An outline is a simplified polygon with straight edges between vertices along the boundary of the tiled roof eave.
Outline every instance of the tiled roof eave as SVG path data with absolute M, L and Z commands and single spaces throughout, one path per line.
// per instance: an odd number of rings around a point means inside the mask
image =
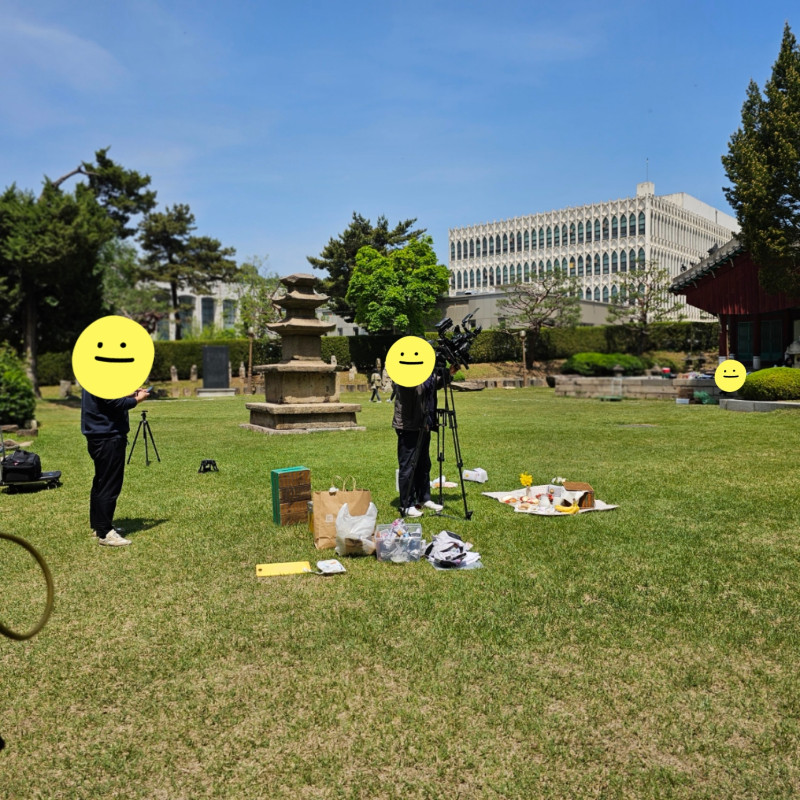
M 679 275 L 669 287 L 669 291 L 674 294 L 681 294 L 685 288 L 713 272 L 719 267 L 741 253 L 744 249 L 741 243 L 735 237 L 712 254 L 686 272 Z

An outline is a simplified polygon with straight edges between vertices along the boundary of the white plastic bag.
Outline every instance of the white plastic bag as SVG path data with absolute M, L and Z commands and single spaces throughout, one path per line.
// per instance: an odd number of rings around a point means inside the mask
M 336 553 L 341 556 L 372 555 L 375 550 L 375 544 L 373 538 L 377 517 L 377 508 L 371 501 L 365 515 L 359 516 L 352 516 L 346 503 L 339 509 L 336 520 Z

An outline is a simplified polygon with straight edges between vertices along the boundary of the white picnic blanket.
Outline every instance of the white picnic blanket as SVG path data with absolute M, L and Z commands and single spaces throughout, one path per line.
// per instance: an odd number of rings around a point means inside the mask
M 565 514 L 557 511 L 552 506 L 544 509 L 539 507 L 535 495 L 546 492 L 549 485 L 531 486 L 531 493 L 534 497 L 529 502 L 521 501 L 528 491 L 524 488 L 509 492 L 482 492 L 486 496 L 491 497 L 512 508 L 515 512 L 555 517 L 575 516 L 571 514 Z M 595 506 L 591 508 L 581 508 L 578 513 L 609 510 L 619 507 L 615 505 L 611 505 L 595 498 Z M 558 504 L 558 499 L 554 502 Z

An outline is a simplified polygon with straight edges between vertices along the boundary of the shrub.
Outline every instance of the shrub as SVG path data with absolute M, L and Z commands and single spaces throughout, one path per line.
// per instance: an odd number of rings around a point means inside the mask
M 26 374 L 24 366 L 12 349 L 6 346 L 0 346 L 0 424 L 24 425 L 26 421 L 34 418 L 35 410 L 35 396 L 33 386 Z
M 351 361 L 349 337 L 343 336 L 323 336 L 321 340 L 321 357 L 324 362 L 330 363 L 331 355 L 335 355 L 337 360 L 337 367 L 348 369 Z
M 647 367 L 643 359 L 633 356 L 617 353 L 606 354 L 602 353 L 579 353 L 569 358 L 562 367 L 561 371 L 565 374 L 577 374 L 587 376 L 614 375 L 614 367 L 618 364 L 623 367 L 623 375 L 642 375 Z
M 744 384 L 739 391 L 740 396 L 748 400 L 764 400 L 768 401 L 783 400 L 795 400 L 800 399 L 800 370 L 787 367 L 774 367 L 754 372 L 747 376 Z
M 474 340 L 470 349 L 471 361 L 475 363 L 484 363 L 510 361 L 518 361 L 521 357 L 521 342 L 518 334 L 503 330 L 482 330 Z
M 39 355 L 37 359 L 37 378 L 40 386 L 49 386 L 56 385 L 62 380 L 74 380 L 74 376 L 72 370 L 71 355 L 70 351 L 58 353 L 47 353 Z
M 464 372 L 461 370 L 457 370 L 453 376 L 453 381 L 457 381 L 457 382 L 466 380 L 466 376 Z

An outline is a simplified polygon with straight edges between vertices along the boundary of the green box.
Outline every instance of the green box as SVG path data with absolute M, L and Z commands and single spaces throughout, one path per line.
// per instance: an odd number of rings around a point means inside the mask
M 275 469 L 271 471 L 273 521 L 279 525 L 291 524 L 299 522 L 306 522 L 308 514 L 307 504 L 311 497 L 310 469 L 301 466 L 287 468 Z

